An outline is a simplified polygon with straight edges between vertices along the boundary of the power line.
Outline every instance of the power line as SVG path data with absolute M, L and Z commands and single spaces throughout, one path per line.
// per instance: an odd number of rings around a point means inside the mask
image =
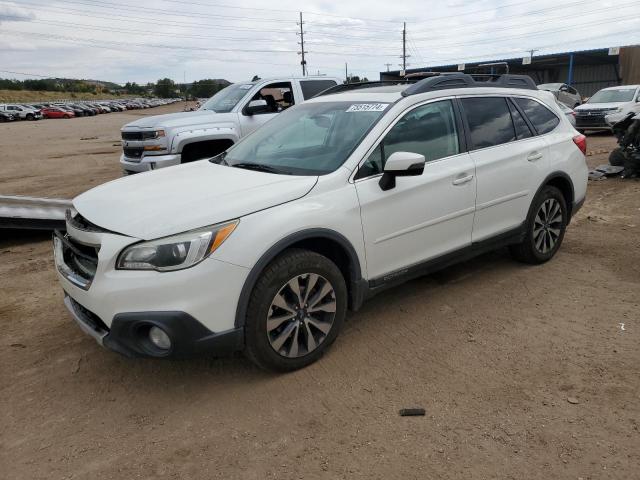
M 513 40 L 557 33 L 573 31 L 578 27 L 601 25 L 613 23 L 620 23 L 640 20 L 640 16 L 627 19 L 613 19 L 604 21 L 590 22 L 579 24 L 574 24 L 570 27 L 566 27 L 557 29 L 545 30 L 538 30 L 530 33 L 498 37 L 493 37 L 489 39 L 479 40 L 467 42 L 443 44 L 439 43 L 432 43 L 431 46 L 439 48 L 448 47 L 457 47 L 493 43 L 508 40 Z
M 542 24 L 553 23 L 564 20 L 574 23 L 577 18 L 588 16 L 594 13 L 605 11 L 611 11 L 610 7 L 605 8 L 600 8 L 592 10 L 583 10 L 579 13 L 573 15 L 569 19 L 565 14 L 558 17 L 544 17 L 547 19 L 535 22 L 536 27 Z M 462 27 L 464 30 L 465 36 L 484 35 L 488 33 L 486 29 L 475 31 L 471 31 L 467 28 L 491 22 L 479 22 L 474 24 L 466 24 Z M 510 24 L 503 27 L 491 28 L 491 33 L 499 31 L 510 30 L 521 27 L 526 27 L 531 25 L 531 19 L 524 24 Z M 616 12 L 621 9 L 637 6 L 637 1 L 635 1 L 625 4 L 620 4 L 616 5 Z M 420 43 L 439 38 L 442 35 L 434 35 L 426 37 L 422 37 L 416 42 Z M 454 27 L 443 27 L 429 30 L 432 32 L 434 31 L 445 30 L 449 33 L 458 29 Z
M 159 25 L 164 27 L 171 26 L 183 27 L 200 26 L 211 28 L 216 27 L 217 29 L 242 31 L 276 33 L 295 33 L 295 30 L 261 29 L 257 29 L 249 27 L 231 27 L 226 25 L 222 25 L 207 23 L 183 22 L 150 17 L 136 17 L 100 12 L 100 15 L 88 14 L 85 10 L 81 10 L 70 8 L 60 8 L 45 6 L 22 0 L 21 1 L 21 6 L 26 5 L 37 6 L 40 10 L 65 13 L 69 15 L 103 19 L 104 20 L 112 20 L 117 19 L 121 21 Z M 0 3 L 14 4 L 6 0 L 0 0 Z

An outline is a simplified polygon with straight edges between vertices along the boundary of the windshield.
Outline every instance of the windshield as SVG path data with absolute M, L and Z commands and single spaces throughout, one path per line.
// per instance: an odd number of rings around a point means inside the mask
M 633 88 L 631 89 L 624 89 L 602 90 L 599 91 L 589 99 L 587 103 L 604 103 L 627 102 L 633 101 L 634 95 L 637 89 Z
M 538 85 L 538 89 L 545 90 L 559 90 L 562 86 L 564 84 L 558 83 L 547 83 L 549 84 L 544 84 Z
M 205 103 L 201 106 L 200 110 L 209 110 L 218 113 L 227 113 L 231 111 L 253 86 L 253 84 L 233 84 L 219 91 Z
M 342 165 L 364 136 L 388 107 L 387 103 L 337 102 L 306 103 L 292 108 L 280 114 L 230 149 L 221 161 L 231 166 L 296 175 L 321 175 L 334 171 Z

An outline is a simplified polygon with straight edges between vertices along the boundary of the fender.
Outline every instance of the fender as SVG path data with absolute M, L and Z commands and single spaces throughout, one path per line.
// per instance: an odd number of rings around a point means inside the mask
M 224 124 L 216 126 L 209 126 L 205 128 L 196 128 L 179 132 L 175 134 L 172 140 L 171 153 L 181 153 L 184 147 L 189 144 L 205 141 L 216 140 L 230 140 L 235 144 L 239 140 L 240 136 L 236 128 L 230 124 L 225 125 Z
M 278 241 L 265 252 L 251 269 L 240 294 L 236 311 L 235 325 L 236 329 L 244 326 L 250 295 L 260 275 L 269 263 L 287 248 L 303 240 L 314 238 L 325 238 L 334 241 L 344 248 L 350 260 L 349 282 L 350 284 L 352 309 L 357 310 L 364 300 L 368 287 L 367 282 L 362 279 L 360 261 L 354 248 L 348 239 L 341 234 L 330 229 L 318 228 L 313 228 L 294 233 Z

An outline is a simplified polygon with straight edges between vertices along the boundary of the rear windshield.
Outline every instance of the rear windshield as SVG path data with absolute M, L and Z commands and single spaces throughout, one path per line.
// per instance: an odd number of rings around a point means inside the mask
M 589 99 L 587 103 L 605 103 L 628 102 L 633 101 L 636 90 L 635 88 L 631 89 L 624 89 L 604 90 L 600 90 Z

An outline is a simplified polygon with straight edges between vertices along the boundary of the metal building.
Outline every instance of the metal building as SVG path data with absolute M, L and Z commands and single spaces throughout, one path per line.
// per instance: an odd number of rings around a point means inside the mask
M 640 83 L 640 47 L 634 46 L 616 49 L 608 48 L 568 52 L 536 56 L 531 57 L 529 62 L 521 57 L 505 59 L 496 59 L 458 65 L 450 65 L 430 66 L 407 70 L 406 74 L 425 72 L 448 72 L 463 71 L 467 73 L 504 73 L 506 67 L 501 65 L 485 66 L 480 65 L 505 62 L 511 74 L 526 74 L 532 77 L 537 84 L 561 82 L 574 86 L 584 97 L 589 97 L 602 88 L 619 85 Z M 380 72 L 380 80 L 391 80 L 400 79 L 401 71 Z

